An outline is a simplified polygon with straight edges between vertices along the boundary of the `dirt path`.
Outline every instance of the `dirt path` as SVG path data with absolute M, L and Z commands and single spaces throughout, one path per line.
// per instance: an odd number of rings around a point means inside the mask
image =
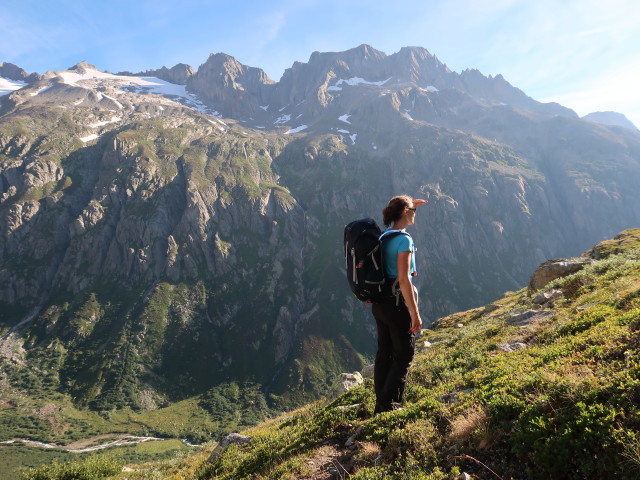
M 307 466 L 312 473 L 306 476 L 300 477 L 300 480 L 329 480 L 346 478 L 350 475 L 348 473 L 351 468 L 351 459 L 353 452 L 347 449 L 341 448 L 339 445 L 331 444 L 320 446 L 314 451 L 313 455 L 307 462 Z

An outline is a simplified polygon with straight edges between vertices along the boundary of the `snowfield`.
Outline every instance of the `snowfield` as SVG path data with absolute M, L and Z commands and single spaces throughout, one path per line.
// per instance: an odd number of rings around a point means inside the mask
M 26 83 L 14 80 L 3 78 L 5 77 L 0 77 L 0 96 L 7 95 L 27 85 Z
M 85 72 L 81 73 L 74 71 L 66 71 L 56 72 L 63 82 L 69 85 L 82 87 L 107 82 L 119 88 L 121 91 L 142 94 L 157 94 L 178 102 L 205 114 L 219 116 L 219 112 L 212 112 L 194 95 L 186 91 L 186 86 L 174 84 L 155 77 L 143 77 L 123 75 L 117 75 L 91 68 L 85 68 Z M 104 95 L 122 108 L 124 108 L 117 100 L 112 97 Z

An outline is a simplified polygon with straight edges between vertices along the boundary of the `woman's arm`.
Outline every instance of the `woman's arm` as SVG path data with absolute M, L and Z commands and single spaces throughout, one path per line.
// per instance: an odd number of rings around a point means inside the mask
M 417 303 L 415 298 L 412 284 L 410 278 L 410 269 L 412 252 L 408 251 L 404 251 L 399 253 L 398 252 L 397 261 L 398 281 L 402 295 L 407 306 L 411 317 L 411 332 L 418 332 L 422 327 L 422 321 L 418 310 Z

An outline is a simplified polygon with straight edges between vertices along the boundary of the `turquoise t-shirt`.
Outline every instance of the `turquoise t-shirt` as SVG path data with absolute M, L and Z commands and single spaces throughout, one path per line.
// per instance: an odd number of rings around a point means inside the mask
M 383 258 L 386 277 L 397 278 L 398 274 L 397 269 L 397 257 L 400 252 L 408 251 L 412 252 L 410 270 L 410 275 L 414 275 L 416 271 L 415 260 L 415 252 L 416 250 L 412 239 L 410 235 L 405 233 L 396 236 L 383 242 Z M 382 239 L 388 232 L 398 231 L 398 230 L 386 229 L 381 236 Z

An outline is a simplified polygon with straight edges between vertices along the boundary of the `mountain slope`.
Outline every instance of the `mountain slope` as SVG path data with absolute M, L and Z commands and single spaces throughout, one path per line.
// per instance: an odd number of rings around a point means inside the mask
M 154 409 L 206 392 L 228 381 L 256 382 L 270 406 L 285 409 L 317 397 L 340 371 L 358 369 L 375 346 L 370 314 L 346 289 L 340 240 L 344 224 L 358 217 L 375 216 L 391 196 L 403 192 L 430 199 L 412 232 L 418 246 L 418 284 L 427 321 L 477 305 L 524 284 L 531 269 L 543 260 L 580 251 L 622 229 L 640 223 L 640 134 L 585 122 L 561 106 L 538 103 L 500 77 L 483 77 L 478 71 L 453 72 L 423 48 L 411 47 L 390 56 L 364 45 L 346 52 L 312 54 L 308 63 L 295 63 L 278 82 L 224 54 L 212 55 L 195 73 L 186 67 L 154 73 L 183 84 L 141 75 L 112 75 L 84 62 L 67 71 L 50 73 L 0 99 L 0 365 L 15 388 L 26 395 L 68 395 L 79 406 L 107 412 L 113 408 Z

